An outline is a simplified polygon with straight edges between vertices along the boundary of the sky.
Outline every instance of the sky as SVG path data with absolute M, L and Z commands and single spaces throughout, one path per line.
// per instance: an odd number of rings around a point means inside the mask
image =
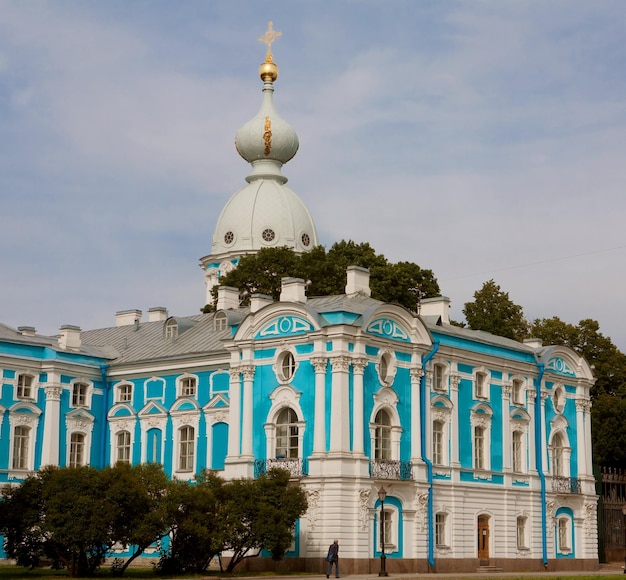
M 182 0 L 0 1 L 0 322 L 13 327 L 34 326 L 39 333 L 54 335 L 62 325 L 73 324 L 85 329 L 114 326 L 116 311 L 166 306 L 171 316 L 198 314 L 206 296 L 199 258 L 210 253 L 213 228 L 226 201 L 243 185 L 251 167 L 234 151 L 234 135 L 260 108 L 262 84 L 257 73 L 266 51 L 260 40 L 270 20 L 282 34 L 271 47 L 280 72 L 274 97 L 276 109 L 297 131 L 301 149 L 282 171 L 314 217 L 321 243 L 328 247 L 342 239 L 368 243 L 392 262 L 409 261 L 432 270 L 452 304 L 451 318 L 463 321 L 463 305 L 492 278 L 529 319 L 557 317 L 573 325 L 589 317 L 599 322 L 601 332 L 626 352 L 626 113 L 626 3 L 622 0 L 430 0 Z

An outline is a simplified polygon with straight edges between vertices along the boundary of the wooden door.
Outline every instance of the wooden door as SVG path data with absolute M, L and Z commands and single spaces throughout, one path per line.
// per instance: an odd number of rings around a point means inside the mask
M 489 516 L 485 515 L 479 515 L 477 521 L 478 559 L 489 559 L 490 550 L 489 549 Z

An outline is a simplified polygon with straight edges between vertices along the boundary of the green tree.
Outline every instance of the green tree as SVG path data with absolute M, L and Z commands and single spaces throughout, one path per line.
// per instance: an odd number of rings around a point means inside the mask
M 247 557 L 258 556 L 263 549 L 269 551 L 274 559 L 281 559 L 293 540 L 293 530 L 297 519 L 303 515 L 308 507 L 304 491 L 299 487 L 289 485 L 289 475 L 285 470 L 274 469 L 254 480 L 244 479 L 231 481 L 226 488 L 225 500 L 221 505 L 219 522 L 224 526 L 224 550 L 232 551 L 232 556 L 225 571 L 230 572 Z M 220 566 L 222 570 L 222 562 L 220 557 Z
M 482 288 L 474 293 L 474 302 L 465 303 L 463 311 L 469 328 L 473 330 L 482 330 L 500 336 L 517 340 L 521 340 L 528 336 L 528 323 L 524 316 L 522 307 L 514 303 L 510 298 L 508 292 L 504 292 L 492 279 L 483 284 Z
M 282 277 L 293 277 L 305 279 L 309 283 L 308 296 L 322 296 L 342 294 L 345 288 L 347 267 L 354 265 L 370 269 L 370 285 L 373 298 L 386 302 L 396 303 L 416 311 L 418 296 L 427 297 L 439 295 L 439 286 L 431 270 L 422 269 L 416 264 L 408 262 L 389 263 L 383 254 L 379 254 L 367 243 L 358 244 L 352 241 L 342 241 L 334 244 L 327 252 L 323 246 L 318 246 L 309 252 L 298 255 L 286 247 L 261 249 L 258 253 L 243 257 L 237 268 L 222 278 L 221 285 L 239 288 L 243 298 L 242 304 L 247 305 L 250 294 L 261 293 L 269 295 L 275 300 L 279 300 Z M 214 304 L 205 306 L 204 311 L 214 311 L 218 288 L 214 288 Z

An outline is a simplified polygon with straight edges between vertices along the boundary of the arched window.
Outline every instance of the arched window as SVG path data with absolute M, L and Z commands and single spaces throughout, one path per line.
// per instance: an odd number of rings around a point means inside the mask
M 184 426 L 179 431 L 179 467 L 178 471 L 184 472 L 187 471 L 192 471 L 194 466 L 195 431 L 193 427 L 189 426 Z
M 285 382 L 291 381 L 295 373 L 296 367 L 296 363 L 294 355 L 291 351 L 283 351 L 279 356 L 277 362 L 277 374 L 280 381 Z
M 276 420 L 276 459 L 285 459 L 298 458 L 299 440 L 298 418 L 296 413 L 293 409 L 286 407 L 280 411 Z
M 434 465 L 444 465 L 445 461 L 444 457 L 444 431 L 445 427 L 443 421 L 439 420 L 435 420 L 433 423 L 433 449 L 432 456 Z
M 72 433 L 70 439 L 69 467 L 79 467 L 84 465 L 85 449 L 85 435 L 81 433 Z
M 116 440 L 116 450 L 117 462 L 130 463 L 131 441 L 131 435 L 129 431 L 121 431 L 117 433 Z
M 391 425 L 391 419 L 388 412 L 381 408 L 376 415 L 375 420 L 375 440 L 374 459 L 391 459 L 391 434 L 392 430 Z
M 25 470 L 29 468 L 30 435 L 31 431 L 30 427 L 22 426 L 17 425 L 14 431 L 13 448 L 12 469 Z

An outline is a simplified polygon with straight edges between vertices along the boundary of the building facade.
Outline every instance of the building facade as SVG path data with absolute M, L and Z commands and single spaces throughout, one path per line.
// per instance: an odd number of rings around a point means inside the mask
M 570 349 L 528 341 L 523 343 L 455 326 L 449 320 L 449 298 L 423 299 L 418 313 L 371 298 L 368 270 L 352 266 L 347 272 L 344 295 L 308 298 L 304 280 L 284 278 L 280 300 L 253 294 L 249 306 L 240 307 L 238 290 L 219 286 L 216 312 L 173 317 L 163 307 L 117 312 L 114 327 L 86 331 L 66 324 L 57 337 L 40 336 L 31 327 L 0 327 L 0 483 L 17 483 L 44 465 L 101 467 L 118 462 L 160 462 L 171 477 L 190 480 L 203 469 L 212 469 L 226 478 L 257 477 L 273 466 L 283 467 L 307 493 L 309 509 L 296 525 L 295 540 L 284 567 L 321 572 L 328 544 L 339 538 L 342 571 L 357 573 L 377 572 L 383 549 L 389 572 L 472 571 L 481 565 L 511 570 L 597 569 L 597 505 L 591 459 L 590 389 L 594 381 L 589 365 Z M 236 266 L 241 256 L 267 246 L 287 245 L 302 253 L 318 244 L 314 223 L 301 200 L 286 185 L 280 169 L 298 151 L 296 133 L 274 112 L 272 98 L 277 71 L 270 54 L 260 69 L 264 85 L 261 112 L 237 134 L 237 150 L 253 167 L 246 186 L 231 198 L 217 223 L 211 253 L 201 259 L 208 297 L 224 273 Z M 259 559 L 256 566 L 274 566 L 271 560 Z

